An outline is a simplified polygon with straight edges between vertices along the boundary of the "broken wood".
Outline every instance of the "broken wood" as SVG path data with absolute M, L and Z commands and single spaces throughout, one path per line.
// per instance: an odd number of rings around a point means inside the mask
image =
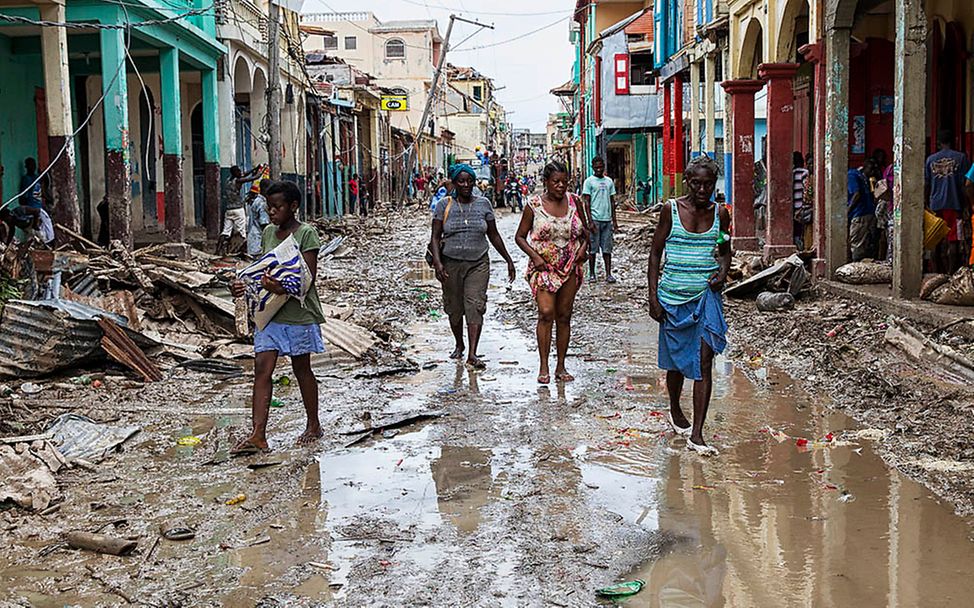
M 362 441 L 375 433 L 389 429 L 398 428 L 427 420 L 439 418 L 447 415 L 447 412 L 441 411 L 433 411 L 429 412 L 408 413 L 394 417 L 384 422 L 372 422 L 370 428 L 345 431 L 341 431 L 340 434 L 345 435 L 358 435 L 349 442 L 343 447 L 350 447 Z
M 163 376 L 159 369 L 118 325 L 109 319 L 100 318 L 97 323 L 103 332 L 101 343 L 103 350 L 113 359 L 143 376 L 146 381 L 153 382 L 162 380 Z
M 955 378 L 960 382 L 969 382 L 974 381 L 974 362 L 969 360 L 949 346 L 939 344 L 926 337 L 918 330 L 909 325 L 894 322 L 886 329 L 885 340 L 901 349 L 910 357 L 928 366 L 932 369 L 940 369 Z
M 130 251 L 118 240 L 113 240 L 110 244 L 110 251 L 113 255 L 116 261 L 121 262 L 140 288 L 148 292 L 154 291 L 154 285 L 152 281 L 136 260 Z
M 110 555 L 123 556 L 131 554 L 138 545 L 137 541 L 122 539 L 101 534 L 91 533 L 83 531 L 72 531 L 65 534 L 65 539 L 69 546 L 76 549 L 82 549 Z
M 69 229 L 61 224 L 57 223 L 55 225 L 58 231 L 69 236 L 78 241 L 87 247 L 100 251 L 106 251 L 103 247 L 94 242 L 89 240 L 80 234 Z

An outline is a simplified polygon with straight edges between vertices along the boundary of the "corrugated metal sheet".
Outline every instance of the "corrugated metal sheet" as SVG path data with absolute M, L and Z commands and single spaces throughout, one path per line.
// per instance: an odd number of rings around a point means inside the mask
M 84 362 L 105 358 L 100 343 L 102 332 L 95 320 L 100 317 L 107 317 L 121 324 L 125 322 L 122 318 L 79 303 L 62 300 L 28 301 L 15 300 L 7 303 L 0 318 L 0 376 L 35 377 L 50 373 L 58 369 L 78 365 Z

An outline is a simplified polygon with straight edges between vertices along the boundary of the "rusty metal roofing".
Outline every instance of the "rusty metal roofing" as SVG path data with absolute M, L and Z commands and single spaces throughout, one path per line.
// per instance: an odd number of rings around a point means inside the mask
M 105 358 L 100 343 L 102 332 L 95 320 L 100 317 L 110 318 L 118 323 L 125 324 L 124 318 L 79 303 L 59 300 L 27 301 L 16 300 L 6 303 L 0 316 L 0 376 L 33 377 L 49 374 L 59 369 Z

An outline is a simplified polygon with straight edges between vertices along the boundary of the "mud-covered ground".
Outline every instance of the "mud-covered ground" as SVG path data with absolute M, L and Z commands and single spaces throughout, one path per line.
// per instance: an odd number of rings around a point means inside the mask
M 662 375 L 655 367 L 656 329 L 645 312 L 645 247 L 638 224 L 629 224 L 617 241 L 617 286 L 589 282 L 578 296 L 568 368 L 579 378 L 573 384 L 538 387 L 533 302 L 521 278 L 508 291 L 502 264 L 494 264 L 482 352 L 490 368 L 476 374 L 445 360 L 453 341 L 439 307 L 438 287 L 420 262 L 427 239 L 425 217 L 395 215 L 346 226 L 354 237 L 350 253 L 321 265 L 319 285 L 323 302 L 352 307 L 352 319 L 386 338 L 379 363 L 361 363 L 334 348 L 313 361 L 320 384 L 325 437 L 314 447 L 293 447 L 304 421 L 297 387 L 275 388 L 285 407 L 271 411 L 271 455 L 226 459 L 225 450 L 247 429 L 250 376 L 224 381 L 174 368 L 163 383 L 139 386 L 110 374 L 103 388 L 50 388 L 23 401 L 42 417 L 70 410 L 144 429 L 94 470 L 74 469 L 57 474 L 64 498 L 60 510 L 44 517 L 14 508 L 0 513 L 0 599 L 19 606 L 451 606 L 598 606 L 594 589 L 626 579 L 646 582 L 628 606 L 962 605 L 974 590 L 971 525 L 917 484 L 887 466 L 906 431 L 886 428 L 887 418 L 871 415 L 860 424 L 829 406 L 852 408 L 828 373 L 786 361 L 788 316 L 758 317 L 747 303 L 730 305 L 735 359 L 720 357 L 707 437 L 722 453 L 709 461 L 688 453 L 665 426 Z M 138 551 L 125 558 L 58 547 L 66 530 L 97 530 L 138 539 Z M 439 416 L 346 446 L 365 425 L 418 410 Z M 159 529 L 179 522 L 197 529 L 192 541 L 159 540 Z M 419 372 L 369 377 L 407 358 L 419 365 Z M 502 212 L 499 226 L 512 248 L 516 218 Z M 855 324 L 846 338 L 855 352 L 866 331 Z M 177 446 L 176 439 L 191 433 L 203 439 L 197 446 Z M 901 384 L 921 388 L 901 367 L 886 367 L 904 375 Z M 520 272 L 526 259 L 515 252 Z M 835 441 L 815 445 L 831 433 Z

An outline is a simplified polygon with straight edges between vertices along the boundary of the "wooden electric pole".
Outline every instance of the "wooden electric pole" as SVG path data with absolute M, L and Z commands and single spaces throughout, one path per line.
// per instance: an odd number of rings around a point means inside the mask
M 281 102 L 280 69 L 279 18 L 279 7 L 274 0 L 270 0 L 268 12 L 268 49 L 269 71 L 267 94 L 267 110 L 269 129 L 268 155 L 270 168 L 271 179 L 276 180 L 280 178 L 282 160 L 281 151 Z
M 441 52 L 438 58 L 429 93 L 427 97 L 422 118 L 417 128 L 413 143 L 408 151 L 406 163 L 406 177 L 402 195 L 403 201 L 408 201 L 409 188 L 412 182 L 412 174 L 418 145 L 423 133 L 427 129 L 434 100 L 438 93 L 438 85 L 446 55 L 449 49 L 449 44 L 454 22 L 459 21 L 485 28 L 494 29 L 492 25 L 482 24 L 476 21 L 470 20 L 451 14 Z

